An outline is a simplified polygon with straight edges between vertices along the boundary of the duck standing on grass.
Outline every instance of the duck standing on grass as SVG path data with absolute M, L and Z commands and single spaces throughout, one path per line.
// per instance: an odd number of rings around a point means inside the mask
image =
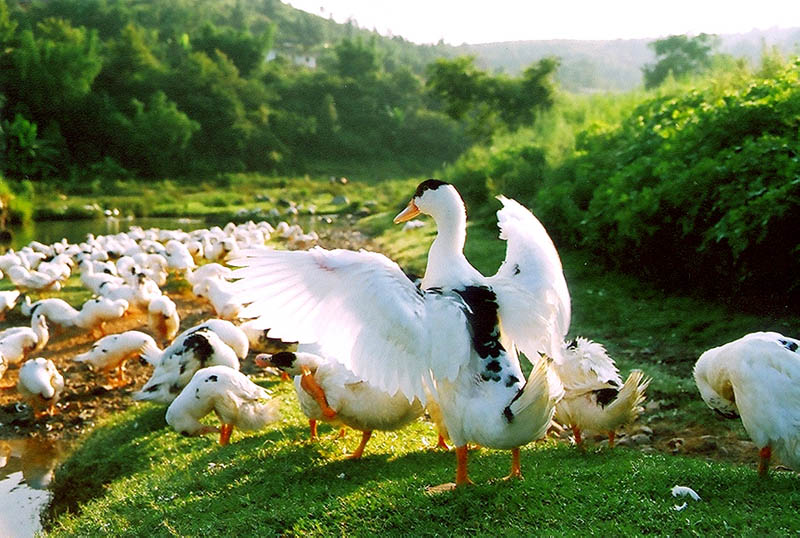
M 271 398 L 268 391 L 252 382 L 247 376 L 226 366 L 213 366 L 198 370 L 187 385 L 167 409 L 166 420 L 169 425 L 183 435 L 196 436 L 211 433 L 220 433 L 219 445 L 228 445 L 234 427 L 247 431 L 260 430 L 279 419 L 278 401 Z M 219 428 L 203 424 L 199 420 L 214 410 L 221 423 Z
M 246 250 L 231 265 L 242 266 L 233 273 L 245 304 L 241 318 L 258 318 L 271 335 L 285 340 L 319 344 L 357 376 L 389 394 L 402 393 L 410 403 L 416 398 L 425 403 L 429 393 L 440 406 L 446 427 L 456 447 L 457 464 L 455 484 L 444 484 L 441 490 L 470 483 L 467 471 L 467 442 L 513 452 L 510 477 L 521 478 L 519 447 L 544 436 L 554 414 L 555 403 L 563 396 L 563 387 L 544 356 L 557 357 L 569 326 L 569 297 L 558 254 L 543 226 L 529 211 L 516 202 L 499 196 L 503 206 L 498 213 L 500 237 L 508 242 L 506 258 L 495 276 L 486 278 L 470 265 L 463 253 L 467 224 L 464 203 L 453 186 L 437 180 L 427 180 L 419 185 L 409 205 L 394 220 L 399 223 L 423 213 L 433 216 L 439 232 L 431 247 L 421 289 L 417 288 L 394 262 L 376 252 L 315 249 L 307 251 Z M 534 365 L 526 382 L 518 357 L 518 348 Z
M 20 369 L 17 389 L 21 396 L 34 409 L 34 416 L 37 420 L 46 414 L 52 416 L 56 411 L 56 405 L 64 389 L 64 378 L 57 370 L 53 361 L 40 357 L 25 362 Z
M 705 351 L 699 358 L 694 367 L 694 377 L 702 398 L 709 407 L 725 418 L 740 418 L 746 431 L 760 451 L 758 471 L 762 477 L 767 475 L 770 461 L 773 454 L 785 465 L 795 470 L 800 470 L 800 340 L 784 336 L 775 332 L 754 332 L 746 335 L 739 339 Z

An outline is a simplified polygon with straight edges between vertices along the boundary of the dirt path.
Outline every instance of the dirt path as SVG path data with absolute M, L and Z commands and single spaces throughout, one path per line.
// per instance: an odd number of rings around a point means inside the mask
M 59 334 L 52 334 L 47 347 L 38 355 L 53 360 L 66 381 L 66 389 L 58 405 L 59 411 L 56 415 L 35 420 L 30 409 L 22 404 L 16 389 L 0 390 L 0 439 L 60 440 L 69 442 L 74 441 L 92 429 L 103 416 L 126 409 L 133 403 L 131 395 L 143 385 L 151 373 L 151 367 L 138 361 L 129 361 L 126 369 L 133 382 L 126 387 L 109 390 L 103 388 L 104 379 L 90 371 L 87 366 L 72 361 L 73 357 L 89 349 L 95 340 L 85 331 L 71 329 Z M 739 439 L 733 432 L 712 436 L 700 427 L 678 429 L 668 422 L 639 422 L 648 426 L 635 425 L 618 439 L 618 444 L 649 452 L 689 455 L 732 462 L 754 464 L 758 452 L 752 442 Z M 188 293 L 170 296 L 178 306 L 181 319 L 181 331 L 214 316 L 211 306 Z M 334 231 L 320 241 L 326 248 L 369 248 L 369 241 L 359 232 Z M 141 313 L 107 325 L 109 334 L 135 329 L 150 333 L 146 326 L 146 316 Z M 27 325 L 30 321 L 15 311 L 0 327 Z M 243 373 L 254 373 L 259 370 L 253 363 L 254 352 L 242 364 Z M 15 368 L 6 373 L 4 380 L 16 382 L 19 371 Z M 594 443 L 603 443 L 603 436 L 588 439 L 589 448 Z M 651 402 L 651 409 L 659 404 Z M 561 435 L 567 441 L 566 432 Z

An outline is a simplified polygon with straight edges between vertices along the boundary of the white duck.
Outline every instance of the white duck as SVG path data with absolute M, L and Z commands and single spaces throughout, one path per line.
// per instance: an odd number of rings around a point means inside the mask
M 249 352 L 249 343 L 248 338 L 242 329 L 231 322 L 227 320 L 212 318 L 183 332 L 176 338 L 176 342 L 188 335 L 194 332 L 205 329 L 213 331 L 227 345 L 234 351 L 239 359 L 245 359 Z
M 741 417 L 743 426 L 755 444 L 760 450 L 759 475 L 766 476 L 773 452 L 782 463 L 796 470 L 800 470 L 800 341 L 774 332 L 755 332 L 723 345 L 706 351 L 699 358 L 694 368 L 694 378 L 703 400 L 712 409 L 727 418 Z
M 239 361 L 234 351 L 220 339 L 218 335 L 210 329 L 205 328 L 190 332 L 184 336 L 177 338 L 173 344 L 161 352 L 153 351 L 149 353 L 145 351 L 142 356 L 148 362 L 154 365 L 153 373 L 141 390 L 133 395 L 134 399 L 167 403 L 172 402 L 183 388 L 188 384 L 195 372 L 209 366 L 220 365 L 239 370 Z
M 98 371 L 106 375 L 109 388 L 119 388 L 127 385 L 132 381 L 124 375 L 124 366 L 126 361 L 146 354 L 150 354 L 160 351 L 151 335 L 141 332 L 133 330 L 106 336 L 99 340 L 87 351 L 74 357 L 74 361 L 88 364 L 93 371 Z M 111 377 L 111 370 L 115 370 L 115 377 Z
M 101 286 L 109 284 L 118 285 L 124 284 L 124 279 L 115 275 L 103 272 L 96 272 L 94 264 L 90 259 L 85 259 L 79 263 L 80 279 L 85 287 L 94 293 L 99 295 L 101 292 Z
M 486 278 L 470 265 L 462 253 L 467 231 L 465 205 L 453 186 L 433 179 L 420 184 L 407 208 L 394 219 L 400 223 L 422 212 L 434 216 L 439 232 L 430 250 L 422 289 L 418 289 L 393 262 L 377 253 L 340 250 L 280 251 L 253 249 L 244 253 L 247 258 L 230 262 L 244 267 L 233 272 L 244 301 L 250 303 L 241 317 L 259 317 L 263 327 L 271 327 L 270 335 L 299 343 L 317 342 L 333 356 L 347 359 L 346 365 L 358 377 L 391 394 L 401 391 L 410 402 L 416 397 L 425 402 L 427 389 L 440 405 L 445 425 L 457 449 L 456 487 L 470 483 L 467 473 L 467 442 L 513 451 L 511 477 L 520 477 L 519 447 L 544 435 L 553 417 L 555 404 L 563 394 L 563 387 L 540 353 L 556 358 L 569 325 L 569 297 L 558 254 L 541 223 L 527 210 L 514 201 L 500 197 L 503 207 L 498 213 L 501 238 L 507 240 L 507 258 L 494 277 Z M 518 348 L 534 363 L 526 383 L 517 355 Z
M 232 270 L 229 268 L 215 262 L 211 262 L 201 266 L 195 270 L 186 272 L 186 279 L 190 284 L 194 285 L 198 284 L 208 278 L 217 278 L 225 280 L 229 280 Z
M 252 382 L 246 375 L 226 366 L 211 366 L 197 371 L 189 383 L 168 407 L 166 415 L 166 422 L 182 435 L 193 436 L 219 432 L 219 445 L 227 445 L 234 427 L 246 431 L 255 431 L 260 430 L 279 419 L 278 400 L 271 399 L 268 391 Z M 219 428 L 213 427 L 203 424 L 198 420 L 214 411 L 221 423 Z
M 209 277 L 201 281 L 193 286 L 193 293 L 198 297 L 207 298 L 209 302 L 214 310 L 216 315 L 224 319 L 231 320 L 237 319 L 242 308 L 242 301 L 237 298 L 237 293 L 232 287 L 230 282 L 213 277 Z
M 57 370 L 54 364 L 51 360 L 40 357 L 25 362 L 20 369 L 17 390 L 26 402 L 33 408 L 35 418 L 39 418 L 45 414 L 52 415 L 56 412 L 56 405 L 59 400 L 64 388 L 64 378 Z
M 24 301 L 21 307 L 21 312 L 27 316 L 42 315 L 50 322 L 59 327 L 70 327 L 75 326 L 75 320 L 79 315 L 79 311 L 63 300 L 58 298 L 50 298 L 44 299 L 31 303 L 30 298 L 26 295 Z
M 312 440 L 317 439 L 317 421 L 322 420 L 338 426 L 345 425 L 362 432 L 361 442 L 349 459 L 359 459 L 363 454 L 364 449 L 374 430 L 390 431 L 402 428 L 423 414 L 424 407 L 418 398 L 410 402 L 402 393 L 388 394 L 361 380 L 339 362 L 316 354 L 303 351 L 301 345 L 296 352 L 280 352 L 273 355 L 258 355 L 255 363 L 260 366 L 270 366 L 278 368 L 294 378 L 295 389 L 301 409 L 308 418 Z
M 105 326 L 106 322 L 116 320 L 122 318 L 128 310 L 129 304 L 125 299 L 116 299 L 114 300 L 103 297 L 90 299 L 85 302 L 74 321 L 75 326 L 91 331 L 92 335 L 96 337 L 98 330 L 101 336 L 105 336 Z
M 6 272 L 7 276 L 16 287 L 25 290 L 46 291 L 44 290 L 59 291 L 61 288 L 61 282 L 58 277 L 33 270 L 30 271 L 21 265 L 17 265 L 9 268 Z
M 45 347 L 49 340 L 49 332 L 46 320 L 43 315 L 35 315 L 31 320 L 31 327 L 17 327 L 4 331 L 0 340 L 0 353 L 7 361 L 9 365 L 13 365 L 21 363 L 32 352 L 40 351 Z
M 6 320 L 5 319 L 7 312 L 13 310 L 17 303 L 20 296 L 20 291 L 16 290 L 9 290 L 7 291 L 0 291 L 0 321 Z
M 562 400 L 557 403 L 555 417 L 557 421 L 572 428 L 577 446 L 582 446 L 581 431 L 588 430 L 607 433 L 609 437 L 609 447 L 613 447 L 616 429 L 622 425 L 634 421 L 643 410 L 641 404 L 644 400 L 644 392 L 649 383 L 649 379 L 644 379 L 643 372 L 636 370 L 630 373 L 624 385 L 614 362 L 601 344 L 579 337 L 565 346 L 562 360 L 554 361 L 553 366 L 564 386 L 565 394 Z
M 167 342 L 172 340 L 176 335 L 180 325 L 180 319 L 175 302 L 166 295 L 161 295 L 149 301 L 148 310 L 148 326 L 162 342 Z

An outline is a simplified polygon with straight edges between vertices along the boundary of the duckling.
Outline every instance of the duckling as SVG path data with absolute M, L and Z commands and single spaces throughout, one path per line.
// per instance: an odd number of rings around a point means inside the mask
M 556 406 L 555 420 L 572 428 L 576 445 L 582 447 L 582 430 L 588 430 L 606 432 L 609 438 L 609 447 L 613 447 L 617 428 L 622 425 L 634 421 L 642 411 L 641 404 L 644 400 L 644 393 L 650 381 L 646 379 L 641 371 L 635 370 L 631 372 L 624 384 L 616 366 L 602 345 L 582 337 L 579 337 L 564 346 L 563 359 L 554 361 L 553 367 L 564 385 L 565 395 Z
M 37 420 L 46 414 L 52 416 L 56 411 L 56 405 L 60 398 L 64 388 L 64 378 L 57 370 L 53 361 L 40 357 L 25 362 L 20 369 L 17 390 L 23 398 L 34 410 L 34 416 Z
M 268 391 L 252 382 L 247 376 L 234 369 L 219 365 L 200 369 L 194 375 L 189 383 L 168 407 L 166 415 L 166 422 L 182 435 L 193 436 L 219 432 L 219 445 L 228 445 L 234 427 L 247 431 L 260 430 L 279 419 L 278 400 L 271 399 Z M 199 420 L 212 411 L 215 412 L 221 423 L 219 428 L 202 424 Z
M 87 351 L 74 357 L 74 361 L 88 364 L 91 370 L 102 372 L 107 378 L 109 388 L 119 388 L 127 385 L 132 381 L 124 375 L 124 365 L 127 360 L 139 357 L 144 354 L 150 354 L 160 352 L 153 338 L 149 334 L 132 330 L 121 333 L 105 336 L 99 340 Z M 116 372 L 112 379 L 111 375 L 112 369 Z
M 338 361 L 325 359 L 319 355 L 302 351 L 309 348 L 301 345 L 298 352 L 281 352 L 270 356 L 263 354 L 256 356 L 256 365 L 277 367 L 294 377 L 295 388 L 301 408 L 308 418 L 312 441 L 317 437 L 317 421 L 322 420 L 337 425 L 345 425 L 361 431 L 362 437 L 358 448 L 348 458 L 360 459 L 373 430 L 395 430 L 405 426 L 423 414 L 424 407 L 417 398 L 411 402 L 401 393 L 390 394 L 377 388 L 358 378 Z

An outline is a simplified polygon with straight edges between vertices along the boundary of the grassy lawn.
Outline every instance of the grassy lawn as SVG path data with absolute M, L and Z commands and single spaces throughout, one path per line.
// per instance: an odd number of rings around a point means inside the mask
M 796 474 L 779 470 L 760 482 L 753 465 L 738 465 L 618 448 L 610 451 L 591 445 L 586 454 L 553 440 L 526 446 L 521 453 L 525 481 L 506 483 L 498 480 L 509 471 L 509 452 L 479 450 L 470 454 L 470 472 L 477 485 L 466 490 L 432 496 L 425 487 L 453 480 L 456 456 L 428 449 L 436 442 L 434 427 L 422 420 L 399 432 L 375 432 L 362 461 L 346 461 L 343 456 L 356 447 L 359 435 L 351 431 L 345 440 L 335 440 L 331 428 L 321 427 L 322 442 L 309 444 L 307 427 L 289 384 L 263 378 L 257 380 L 282 400 L 283 420 L 261 433 L 234 432 L 232 445 L 220 448 L 212 438 L 183 438 L 164 424 L 164 407 L 142 404 L 114 417 L 94 431 L 58 471 L 49 529 L 51 535 L 204 535 L 208 533 L 259 535 L 490 534 L 494 535 L 549 534 L 786 534 L 799 532 L 800 482 Z M 653 377 L 647 398 L 660 404 L 641 419 L 676 431 L 699 426 L 711 435 L 732 430 L 743 440 L 747 437 L 738 421 L 719 422 L 701 401 L 690 374 L 700 352 L 758 329 L 796 334 L 799 319 L 739 312 L 701 299 L 675 296 L 620 274 L 603 270 L 601 264 L 580 252 L 561 251 L 573 303 L 572 335 L 583 335 L 605 344 L 624 374 L 636 367 Z M 359 204 L 376 200 L 372 215 L 361 220 L 358 227 L 372 236 L 378 247 L 408 270 L 422 273 L 434 228 L 429 220 L 423 228 L 407 231 L 391 224 L 391 217 L 405 205 L 417 180 L 344 186 L 345 194 Z M 483 273 L 493 274 L 504 255 L 505 244 L 498 239 L 493 207 L 476 213 L 468 232 L 467 256 Z M 304 179 L 281 196 L 324 203 L 341 187 Z M 669 491 L 675 484 L 693 487 L 704 500 L 673 499 Z M 245 200 L 260 189 L 277 196 L 266 183 L 259 188 L 248 183 L 235 191 Z M 673 507 L 688 502 L 682 511 Z

